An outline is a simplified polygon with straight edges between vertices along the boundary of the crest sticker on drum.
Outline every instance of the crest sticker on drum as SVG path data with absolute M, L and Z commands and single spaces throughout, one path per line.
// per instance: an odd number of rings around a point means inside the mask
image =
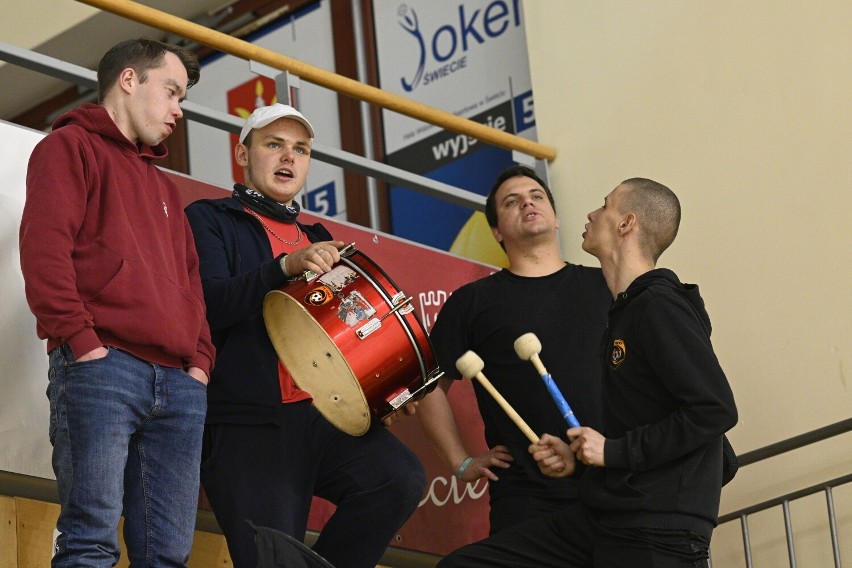
M 338 310 L 338 316 L 348 327 L 353 328 L 360 322 L 366 320 L 376 314 L 376 310 L 364 297 L 358 290 L 353 290 L 349 295 L 342 300 Z
M 311 290 L 305 297 L 305 303 L 314 306 L 322 306 L 331 300 L 334 296 L 333 292 L 328 286 L 322 285 Z

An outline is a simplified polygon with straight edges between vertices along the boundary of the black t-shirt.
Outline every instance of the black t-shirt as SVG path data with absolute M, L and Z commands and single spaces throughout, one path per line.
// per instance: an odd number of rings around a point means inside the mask
M 565 438 L 567 425 L 532 363 L 519 358 L 514 349 L 514 341 L 524 333 L 534 332 L 542 344 L 540 358 L 582 425 L 601 429 L 601 372 L 597 349 L 606 325 L 608 308 L 612 299 L 600 269 L 565 263 L 565 267 L 546 277 L 522 277 L 505 270 L 463 286 L 450 296 L 441 311 L 432 330 L 431 339 L 440 367 L 449 376 L 459 377 L 454 362 L 468 350 L 474 351 L 486 363 L 482 372 L 537 435 L 547 433 Z M 576 495 L 576 483 L 580 470 L 571 479 L 554 479 L 542 476 L 527 450 L 529 441 L 487 392 L 474 379 L 474 385 L 480 413 L 484 422 L 486 442 L 489 448 L 499 444 L 507 446 L 514 459 L 512 468 L 497 471 L 500 481 L 489 484 L 492 498 L 500 494 L 523 494 L 571 497 Z

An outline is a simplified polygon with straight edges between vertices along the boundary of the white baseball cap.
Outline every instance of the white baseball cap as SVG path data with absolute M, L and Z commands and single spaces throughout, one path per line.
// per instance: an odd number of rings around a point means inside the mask
M 239 142 L 243 143 L 246 137 L 251 130 L 265 127 L 277 119 L 286 118 L 298 121 L 305 126 L 309 134 L 310 138 L 314 138 L 314 130 L 311 124 L 301 113 L 291 106 L 278 103 L 272 105 L 256 108 L 246 121 L 240 133 Z

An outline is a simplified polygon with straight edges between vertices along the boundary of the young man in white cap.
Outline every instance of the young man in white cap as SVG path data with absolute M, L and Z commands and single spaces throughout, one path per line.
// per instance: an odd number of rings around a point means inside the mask
M 425 487 L 425 474 L 418 458 L 380 424 L 374 424 L 366 434 L 357 438 L 339 431 L 314 408 L 309 394 L 299 389 L 279 360 L 266 331 L 261 307 L 266 293 L 285 285 L 290 277 L 309 270 L 319 274 L 329 271 L 340 258 L 338 250 L 341 246 L 321 224 L 306 225 L 298 222 L 299 206 L 294 199 L 307 180 L 314 129 L 306 118 L 291 106 L 276 104 L 255 110 L 247 120 L 235 149 L 236 162 L 243 167 L 245 184 L 236 184 L 232 197 L 194 202 L 186 211 L 195 236 L 210 327 L 218 352 L 217 365 L 211 378 L 201 471 L 202 483 L 227 540 L 235 568 L 254 568 L 258 560 L 253 531 L 247 521 L 304 539 L 312 497 L 319 496 L 337 505 L 313 549 L 336 566 L 374 568 L 393 536 L 416 508 Z

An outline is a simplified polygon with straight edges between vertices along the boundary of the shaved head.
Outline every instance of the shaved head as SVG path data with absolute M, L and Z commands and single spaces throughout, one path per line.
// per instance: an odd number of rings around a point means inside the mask
M 641 178 L 632 178 L 622 182 L 621 186 L 626 189 L 620 202 L 620 213 L 634 212 L 639 220 L 640 232 L 640 245 L 646 253 L 650 255 L 655 263 L 660 256 L 673 242 L 677 234 L 681 217 L 681 210 L 678 198 L 668 187 L 649 179 Z

